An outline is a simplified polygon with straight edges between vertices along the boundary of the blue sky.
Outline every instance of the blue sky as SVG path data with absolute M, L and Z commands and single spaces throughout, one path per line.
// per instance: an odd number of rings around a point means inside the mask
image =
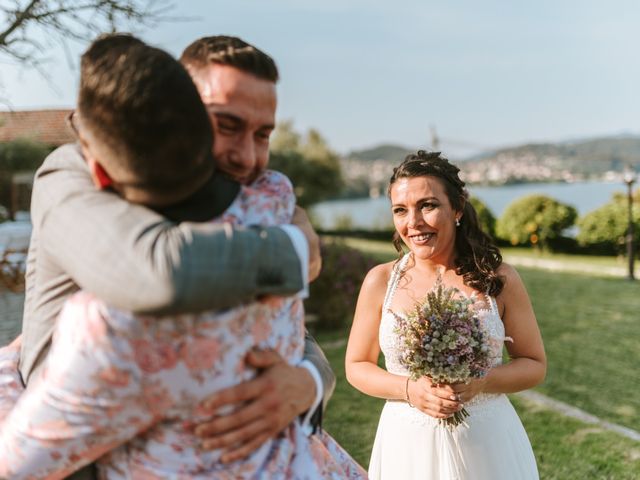
M 202 0 L 176 3 L 175 15 L 194 17 L 192 21 L 165 24 L 139 33 L 144 40 L 178 55 L 188 43 L 199 36 L 222 33 L 238 35 L 264 49 L 276 59 L 281 71 L 278 118 L 292 119 L 299 130 L 315 126 L 338 152 L 390 142 L 415 147 L 428 145 L 430 124 L 443 139 L 442 148 L 451 155 L 469 152 L 459 146 L 465 143 L 477 148 L 509 145 L 530 141 L 549 141 L 640 132 L 640 3 L 632 0 L 507 2 L 490 0 L 441 2 L 422 0 L 388 2 L 357 0 Z M 77 81 L 77 57 L 85 46 L 69 43 L 69 54 L 52 47 L 46 68 L 56 86 L 54 90 L 35 73 L 1 61 L 1 77 L 5 95 L 14 109 L 73 106 Z

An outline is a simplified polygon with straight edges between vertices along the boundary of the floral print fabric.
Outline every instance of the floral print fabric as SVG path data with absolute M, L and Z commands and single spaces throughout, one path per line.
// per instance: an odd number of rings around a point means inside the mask
M 52 348 L 47 358 L 42 379 L 21 395 L 21 383 L 17 373 L 17 350 L 6 346 L 0 353 L 0 477 L 16 479 L 60 478 L 97 459 L 100 479 L 322 479 L 364 478 L 367 474 L 326 432 L 307 437 L 297 422 L 292 423 L 280 436 L 265 443 L 247 459 L 226 465 L 219 463 L 221 451 L 202 451 L 188 425 L 210 418 L 210 414 L 199 407 L 201 401 L 217 391 L 253 377 L 256 373 L 244 365 L 245 354 L 254 346 L 274 348 L 291 364 L 301 361 L 304 344 L 303 303 L 295 297 L 275 298 L 224 311 L 161 318 L 138 316 L 109 307 L 89 293 L 79 292 L 67 302 L 57 322 Z M 295 202 L 291 185 L 285 176 L 268 171 L 252 185 L 244 188 L 219 221 L 248 225 L 270 225 L 290 222 Z

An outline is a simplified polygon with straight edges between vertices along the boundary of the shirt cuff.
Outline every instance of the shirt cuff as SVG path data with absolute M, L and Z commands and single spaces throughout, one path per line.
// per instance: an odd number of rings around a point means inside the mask
M 313 403 L 304 416 L 301 421 L 301 426 L 304 433 L 309 436 L 313 433 L 314 427 L 311 423 L 311 419 L 316 410 L 321 404 L 323 397 L 323 383 L 317 368 L 313 363 L 308 360 L 304 359 L 297 366 L 307 369 L 313 378 L 316 384 L 316 396 Z
M 308 270 L 309 264 L 309 247 L 306 238 L 300 229 L 293 225 L 281 225 L 280 227 L 289 237 L 293 245 L 301 264 L 303 285 L 303 289 L 297 293 L 298 298 L 303 299 L 307 298 L 309 295 L 308 283 L 309 285 L 309 274 Z

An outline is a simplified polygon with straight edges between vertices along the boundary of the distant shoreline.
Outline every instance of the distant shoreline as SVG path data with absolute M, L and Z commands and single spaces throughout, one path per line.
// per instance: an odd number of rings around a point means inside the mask
M 623 183 L 608 180 L 587 180 L 575 182 L 562 181 L 515 183 L 496 185 L 469 185 L 470 194 L 484 202 L 496 217 L 500 216 L 506 207 L 513 201 L 526 195 L 535 194 L 543 194 L 576 207 L 581 216 L 603 205 L 610 200 L 614 192 L 626 192 L 626 187 Z M 314 220 L 319 228 L 327 230 L 335 229 L 336 227 L 373 230 L 383 230 L 391 227 L 391 216 L 389 203 L 385 193 L 377 197 L 365 197 L 328 200 L 315 205 L 310 209 Z

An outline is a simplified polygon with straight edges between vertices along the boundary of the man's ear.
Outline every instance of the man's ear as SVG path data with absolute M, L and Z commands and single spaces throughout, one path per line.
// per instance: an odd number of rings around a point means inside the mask
M 91 174 L 95 186 L 99 189 L 105 189 L 110 187 L 113 185 L 113 181 L 109 175 L 99 162 L 93 157 L 89 155 L 89 158 L 86 158 Z

